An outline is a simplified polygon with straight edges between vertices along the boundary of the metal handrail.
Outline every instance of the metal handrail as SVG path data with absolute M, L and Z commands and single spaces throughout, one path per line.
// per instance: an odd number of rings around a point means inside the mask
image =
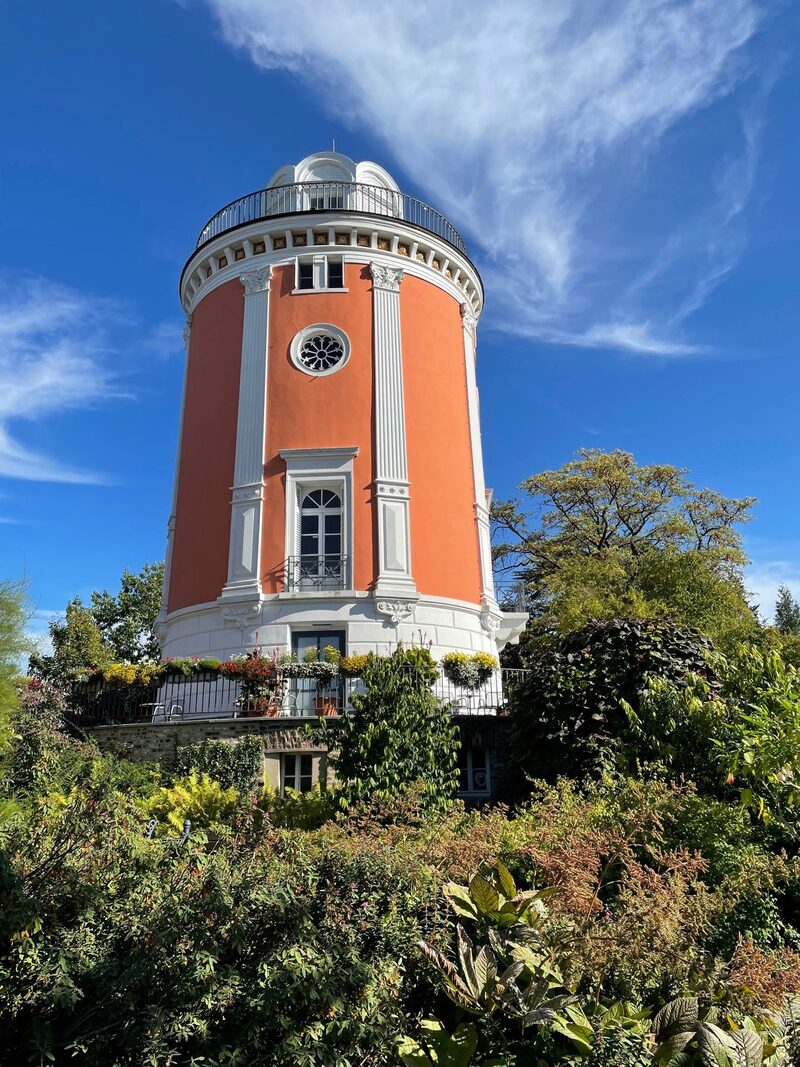
M 259 190 L 236 199 L 214 214 L 201 231 L 196 246 L 197 250 L 216 237 L 237 227 L 267 218 L 296 214 L 340 212 L 383 216 L 405 221 L 429 231 L 446 241 L 466 256 L 466 246 L 460 234 L 445 216 L 419 199 L 406 194 L 364 183 L 350 182 L 321 181 L 295 183 Z
M 322 555 L 314 554 L 289 557 L 284 562 L 284 588 L 290 592 L 309 590 L 339 590 L 349 588 L 349 556 L 330 554 Z

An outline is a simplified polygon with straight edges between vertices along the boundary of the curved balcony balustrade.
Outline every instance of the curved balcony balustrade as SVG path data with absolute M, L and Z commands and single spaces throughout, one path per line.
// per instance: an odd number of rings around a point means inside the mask
M 300 214 L 337 212 L 386 217 L 406 222 L 430 232 L 446 241 L 466 256 L 466 246 L 460 234 L 444 215 L 415 197 L 378 186 L 353 182 L 320 181 L 296 183 L 273 187 L 253 192 L 230 203 L 215 214 L 201 231 L 196 248 L 200 248 L 215 238 L 238 227 L 264 219 Z

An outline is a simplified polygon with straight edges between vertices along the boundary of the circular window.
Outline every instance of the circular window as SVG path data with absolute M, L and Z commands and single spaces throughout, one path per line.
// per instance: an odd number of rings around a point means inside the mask
M 350 347 L 348 338 L 341 330 L 329 324 L 318 324 L 300 331 L 291 342 L 291 357 L 296 367 L 309 375 L 319 376 L 333 373 L 341 368 L 349 357 Z

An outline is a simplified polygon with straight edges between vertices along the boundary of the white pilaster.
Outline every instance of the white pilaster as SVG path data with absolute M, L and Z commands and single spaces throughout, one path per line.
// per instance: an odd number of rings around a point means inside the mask
M 249 271 L 239 277 L 244 289 L 244 311 L 237 430 L 232 503 L 228 579 L 221 596 L 222 600 L 260 597 L 261 587 L 259 568 L 263 499 L 264 450 L 266 420 L 267 338 L 271 266 Z
M 474 510 L 480 562 L 482 616 L 485 629 L 491 632 L 498 628 L 500 614 L 495 595 L 491 555 L 490 522 L 483 463 L 476 370 L 475 334 L 477 321 L 470 304 L 462 303 L 461 308 L 463 330 L 468 407 L 471 444 L 474 490 Z
M 184 349 L 184 371 L 179 416 L 175 468 L 171 509 L 167 525 L 167 542 L 164 566 L 161 607 L 156 620 L 156 632 L 160 642 L 165 634 L 164 625 L 167 615 L 175 530 L 181 453 L 181 447 L 188 375 L 188 363 L 191 332 L 192 314 L 187 314 L 183 331 Z
M 404 270 L 372 262 L 370 268 L 373 285 L 373 306 L 375 401 L 375 454 L 376 476 L 374 487 L 377 510 L 378 538 L 378 577 L 375 592 L 378 610 L 395 623 L 399 617 L 409 618 L 414 606 L 396 598 L 415 601 L 417 594 L 411 571 L 410 528 L 410 500 L 407 461 L 399 292 Z

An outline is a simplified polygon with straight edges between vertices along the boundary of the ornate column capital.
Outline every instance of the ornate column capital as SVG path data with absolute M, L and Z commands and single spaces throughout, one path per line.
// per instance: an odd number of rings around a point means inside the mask
M 373 281 L 373 289 L 382 289 L 391 292 L 399 292 L 400 284 L 404 276 L 404 272 L 402 268 L 393 268 L 372 261 L 369 266 L 370 273 Z
M 239 279 L 244 288 L 245 296 L 266 291 L 270 288 L 272 269 L 271 265 L 249 271 L 241 275 Z
M 474 333 L 477 323 L 477 318 L 471 306 L 466 302 L 461 303 L 461 315 L 464 327 L 471 333 Z
M 185 319 L 185 324 L 183 330 L 183 337 L 184 345 L 188 346 L 190 340 L 192 321 L 192 313 L 187 313 Z

